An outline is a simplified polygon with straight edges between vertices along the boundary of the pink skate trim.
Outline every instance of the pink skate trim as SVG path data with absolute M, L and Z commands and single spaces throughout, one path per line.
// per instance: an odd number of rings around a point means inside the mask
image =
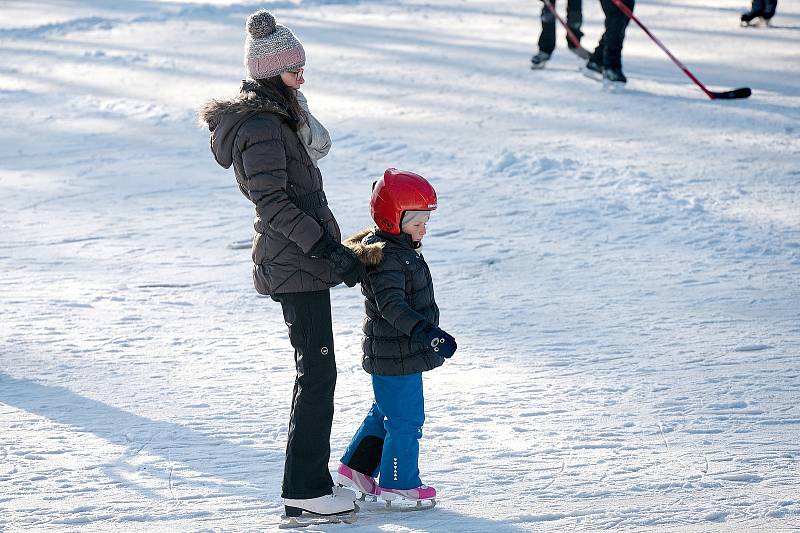
M 437 493 L 434 487 L 433 487 L 423 485 L 419 487 L 411 489 L 394 489 L 379 487 L 381 497 L 385 499 L 392 499 L 392 494 L 406 499 L 415 501 L 424 500 L 429 500 L 435 498 Z M 389 498 L 385 497 L 389 494 Z
M 368 494 L 377 496 L 380 492 L 374 478 L 353 470 L 346 465 L 340 464 L 337 470 L 339 476 L 339 480 L 364 494 Z

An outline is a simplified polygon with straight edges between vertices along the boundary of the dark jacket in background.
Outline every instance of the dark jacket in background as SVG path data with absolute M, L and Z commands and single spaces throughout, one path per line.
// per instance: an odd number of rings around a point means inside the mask
M 242 193 L 255 204 L 256 214 L 254 225 L 256 233 L 252 248 L 254 286 L 262 295 L 325 290 L 342 282 L 327 261 L 305 255 L 320 238 L 324 230 L 338 243 L 341 239 L 340 230 L 325 198 L 321 173 L 308 154 L 296 132 L 296 117 L 292 117 L 278 95 L 270 92 L 252 81 L 245 81 L 239 96 L 231 100 L 212 100 L 201 109 L 200 117 L 211 130 L 211 149 L 217 162 L 226 169 L 233 165 L 237 182 Z
M 362 284 L 362 292 L 365 297 L 366 316 L 363 327 L 364 337 L 362 342 L 363 354 L 362 366 L 369 374 L 386 375 L 405 375 L 430 370 L 443 364 L 444 358 L 434 352 L 431 347 L 411 341 L 410 332 L 421 319 L 438 326 L 439 310 L 435 300 L 431 274 L 423 256 L 416 251 L 409 234 L 392 235 L 376 230 L 364 230 L 343 243 L 353 249 L 366 266 L 368 277 Z

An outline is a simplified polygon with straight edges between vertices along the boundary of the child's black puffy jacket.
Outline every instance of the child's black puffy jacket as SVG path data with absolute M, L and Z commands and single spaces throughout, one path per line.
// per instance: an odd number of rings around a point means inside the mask
M 363 352 L 362 366 L 369 374 L 386 375 L 403 375 L 417 373 L 435 368 L 443 364 L 444 360 L 429 347 L 411 341 L 410 332 L 421 319 L 438 326 L 439 310 L 435 300 L 432 280 L 429 268 L 422 255 L 417 253 L 409 234 L 392 235 L 376 229 L 363 231 L 347 240 L 345 244 L 353 249 L 366 266 L 368 277 L 362 284 L 362 292 L 365 297 L 366 318 L 363 326 L 364 338 L 362 342 Z

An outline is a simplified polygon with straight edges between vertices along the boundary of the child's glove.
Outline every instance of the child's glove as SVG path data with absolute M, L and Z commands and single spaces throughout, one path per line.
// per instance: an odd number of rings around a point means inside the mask
M 426 321 L 419 321 L 413 329 L 411 333 L 411 339 L 426 346 L 430 346 L 433 351 L 445 358 L 450 358 L 455 352 L 457 348 L 457 343 L 453 337 L 438 327 Z
M 329 261 L 332 265 L 334 270 L 337 274 L 348 287 L 352 287 L 363 280 L 366 276 L 366 269 L 354 252 L 347 247 L 337 242 L 331 237 L 327 233 L 323 233 L 322 237 L 309 251 L 309 256 L 317 258 L 323 258 Z

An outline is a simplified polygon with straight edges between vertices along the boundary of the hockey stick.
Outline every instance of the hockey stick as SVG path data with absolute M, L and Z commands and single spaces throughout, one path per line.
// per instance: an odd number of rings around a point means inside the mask
M 542 0 L 542 1 L 550 12 L 556 17 L 565 29 L 570 40 L 577 49 L 581 49 L 581 45 L 579 40 L 563 18 L 557 13 L 553 5 L 550 0 Z
M 734 89 L 729 91 L 717 92 L 711 91 L 704 85 L 689 71 L 687 67 L 680 62 L 639 20 L 627 6 L 622 3 L 622 0 L 611 0 L 629 19 L 634 21 L 668 56 L 710 99 L 739 99 L 748 98 L 751 94 L 751 89 L 748 87 Z

